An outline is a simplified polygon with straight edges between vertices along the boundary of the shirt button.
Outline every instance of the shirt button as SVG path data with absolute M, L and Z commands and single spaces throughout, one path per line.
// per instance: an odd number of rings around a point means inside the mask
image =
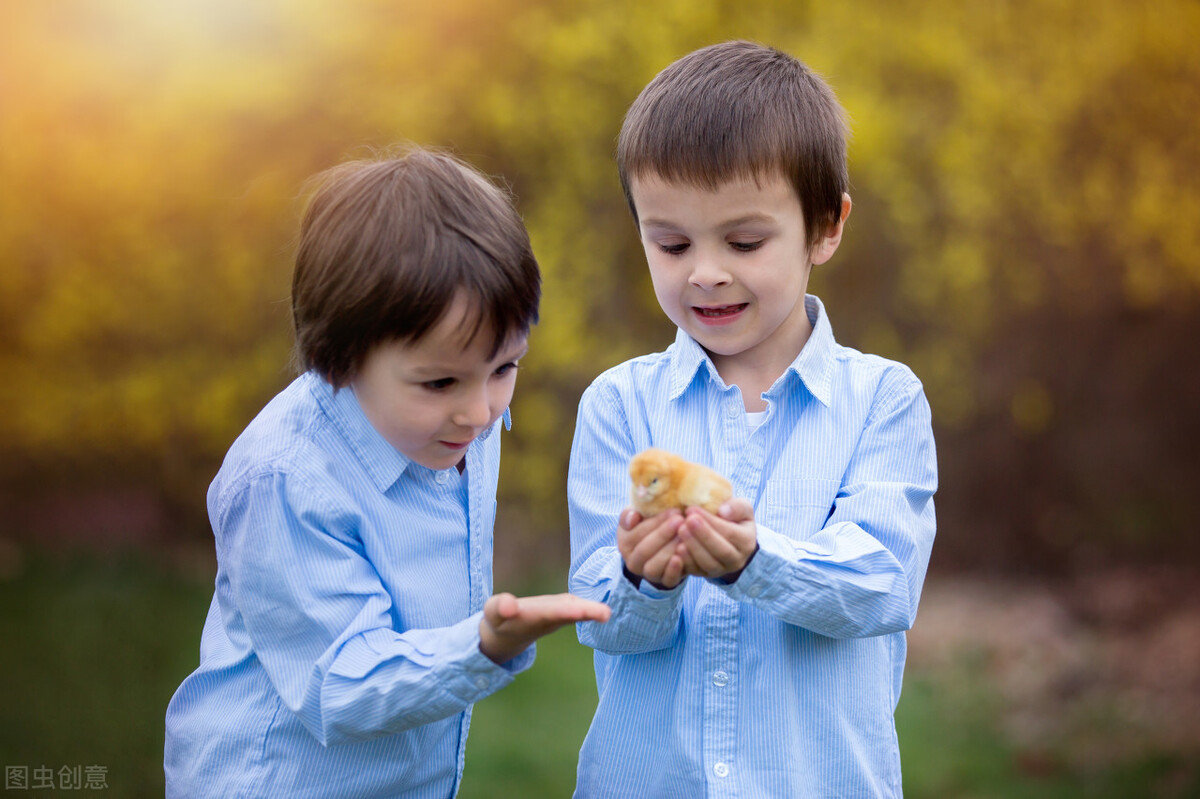
M 712 679 L 713 684 L 719 687 L 723 687 L 727 685 L 729 681 L 729 676 L 724 670 L 718 670 L 713 674 Z
M 757 597 L 761 592 L 761 587 L 758 585 L 752 585 L 747 589 L 746 594 L 752 597 Z
M 450 480 L 450 475 L 448 471 L 444 470 L 438 472 L 435 479 L 439 484 L 444 485 Z
M 488 681 L 485 677 L 481 676 L 476 678 L 475 684 L 478 689 L 483 690 L 488 687 Z
M 731 418 L 738 416 L 740 412 L 740 408 L 736 402 L 731 402 L 727 404 L 726 409 L 727 416 Z
M 716 776 L 720 778 L 724 778 L 728 776 L 730 770 L 728 765 L 723 762 L 717 762 L 713 767 L 713 771 Z

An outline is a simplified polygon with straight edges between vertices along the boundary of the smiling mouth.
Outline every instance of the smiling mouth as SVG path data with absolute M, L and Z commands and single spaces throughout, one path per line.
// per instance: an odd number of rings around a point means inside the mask
M 694 311 L 700 316 L 705 318 L 718 319 L 735 315 L 745 309 L 749 303 L 742 303 L 740 304 L 708 307 L 694 306 Z

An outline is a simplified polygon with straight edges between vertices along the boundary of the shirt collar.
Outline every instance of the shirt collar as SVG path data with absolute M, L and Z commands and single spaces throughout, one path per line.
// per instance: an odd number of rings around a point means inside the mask
M 702 368 L 706 368 L 710 378 L 723 388 L 724 383 L 707 353 L 698 343 L 679 327 L 672 350 L 671 367 L 671 382 L 669 399 L 674 400 L 681 396 L 694 380 Z
M 817 400 L 828 407 L 831 403 L 834 344 L 832 330 L 822 303 L 816 295 L 805 295 L 805 309 L 812 327 L 811 335 L 799 354 L 767 392 L 767 396 L 777 396 L 785 390 L 785 385 L 793 373 Z M 711 380 L 723 388 L 724 384 L 706 351 L 682 329 L 678 328 L 672 354 L 670 399 L 677 399 L 692 383 L 703 367 Z
M 335 391 L 329 383 L 311 371 L 308 376 L 312 393 L 326 415 L 345 440 L 371 478 L 379 491 L 385 492 L 395 483 L 412 462 L 378 433 L 366 417 L 352 389 L 348 386 Z
M 805 295 L 805 307 L 812 329 L 808 340 L 798 355 L 767 393 L 773 395 L 782 388 L 782 384 L 789 374 L 795 374 L 816 400 L 827 407 L 831 406 L 835 350 L 835 342 L 830 324 L 822 302 L 816 295 Z

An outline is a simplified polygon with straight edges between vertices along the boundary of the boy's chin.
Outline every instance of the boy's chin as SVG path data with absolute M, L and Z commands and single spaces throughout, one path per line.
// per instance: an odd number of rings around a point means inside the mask
M 445 447 L 436 447 L 444 452 L 425 452 L 407 456 L 412 461 L 431 470 L 436 471 L 446 470 L 458 466 L 465 458 L 467 447 L 457 451 L 445 451 Z
M 736 341 L 730 336 L 713 335 L 710 331 L 702 330 L 688 330 L 689 335 L 711 356 L 722 357 L 727 357 L 739 355 L 745 350 L 745 346 L 740 341 Z

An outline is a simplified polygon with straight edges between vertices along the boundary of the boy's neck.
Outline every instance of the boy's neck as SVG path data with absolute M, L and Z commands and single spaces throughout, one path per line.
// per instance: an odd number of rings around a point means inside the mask
M 767 402 L 760 396 L 769 389 L 796 359 L 811 336 L 812 326 L 805 316 L 799 334 L 792 340 L 797 342 L 793 348 L 774 351 L 754 349 L 731 355 L 721 355 L 707 351 L 718 373 L 726 385 L 737 385 L 741 391 L 746 411 L 755 412 L 766 410 Z

